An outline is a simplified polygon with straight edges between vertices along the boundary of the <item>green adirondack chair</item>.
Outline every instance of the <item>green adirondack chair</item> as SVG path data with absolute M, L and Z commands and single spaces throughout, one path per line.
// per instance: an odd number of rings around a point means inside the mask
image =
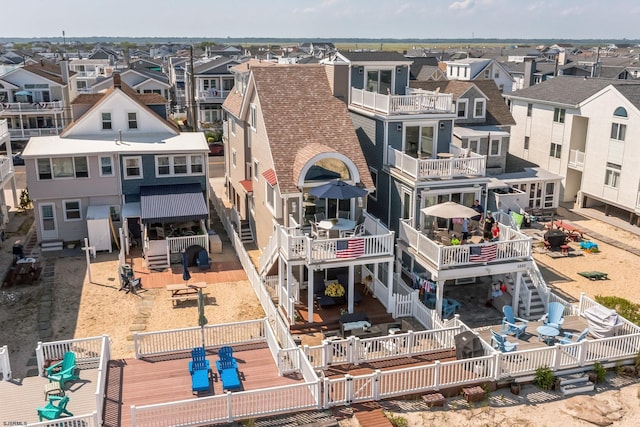
M 65 382 L 79 379 L 76 367 L 76 357 L 74 352 L 66 352 L 63 357 L 63 360 L 54 364 L 46 369 L 47 376 L 50 382 L 56 381 L 60 383 L 61 388 L 64 390 Z
M 63 414 L 71 417 L 74 415 L 66 409 L 66 407 L 69 401 L 69 397 L 67 396 L 63 397 L 59 396 L 50 396 L 49 401 L 45 407 L 41 407 L 37 408 L 37 412 L 39 417 L 39 421 L 48 420 L 52 420 L 59 419 Z M 59 402 L 56 404 L 53 402 Z

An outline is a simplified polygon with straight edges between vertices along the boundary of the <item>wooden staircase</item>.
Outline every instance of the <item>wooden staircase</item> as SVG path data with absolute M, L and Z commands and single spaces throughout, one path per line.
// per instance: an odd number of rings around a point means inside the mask
M 243 243 L 252 242 L 254 241 L 254 237 L 248 220 L 242 220 L 240 223 L 240 228 L 238 232 L 240 238 Z

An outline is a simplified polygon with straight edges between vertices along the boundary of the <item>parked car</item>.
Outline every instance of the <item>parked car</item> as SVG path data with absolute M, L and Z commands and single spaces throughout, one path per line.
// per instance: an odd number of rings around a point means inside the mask
M 14 154 L 12 159 L 13 161 L 13 165 L 16 166 L 21 165 L 25 165 L 25 162 L 21 154 L 23 153 L 19 152 L 15 154 Z
M 210 143 L 209 146 L 209 156 L 223 156 L 224 154 L 224 145 L 219 143 Z

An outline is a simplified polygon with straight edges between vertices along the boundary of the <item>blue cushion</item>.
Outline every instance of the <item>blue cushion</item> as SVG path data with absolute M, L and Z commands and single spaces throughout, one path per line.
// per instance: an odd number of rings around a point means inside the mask
M 192 373 L 192 392 L 208 391 L 210 388 L 208 370 L 197 370 Z
M 241 388 L 240 380 L 239 378 L 237 369 L 229 368 L 228 369 L 224 369 L 220 372 L 220 376 L 223 387 L 223 390 L 232 390 Z

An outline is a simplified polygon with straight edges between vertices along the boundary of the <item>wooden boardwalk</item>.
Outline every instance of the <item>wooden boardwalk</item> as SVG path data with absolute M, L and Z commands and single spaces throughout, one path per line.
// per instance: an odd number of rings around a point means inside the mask
M 44 393 L 45 386 L 50 381 L 45 377 L 27 377 L 18 382 L 8 381 L 0 381 L 0 425 L 12 425 L 7 423 L 15 422 L 17 426 L 23 423 L 33 423 L 38 422 L 38 418 L 36 408 L 45 406 Z M 80 370 L 80 380 L 69 382 L 66 386 L 65 394 L 70 397 L 67 409 L 75 415 L 83 415 L 93 413 L 96 409 L 96 401 L 95 397 L 98 369 Z
M 108 390 L 105 415 L 105 426 L 126 426 L 131 424 L 131 405 L 139 406 L 199 398 L 191 392 L 191 380 L 187 366 L 190 357 L 186 354 L 150 358 L 146 360 L 127 359 L 119 362 L 114 362 L 110 368 L 107 386 Z M 299 376 L 280 376 L 269 350 L 265 345 L 252 347 L 234 348 L 234 356 L 238 363 L 243 391 L 295 384 L 305 381 Z M 215 376 L 212 382 L 212 392 L 208 394 L 201 393 L 200 397 L 223 394 L 221 382 L 215 373 L 215 361 L 218 356 L 210 352 L 207 356 Z

